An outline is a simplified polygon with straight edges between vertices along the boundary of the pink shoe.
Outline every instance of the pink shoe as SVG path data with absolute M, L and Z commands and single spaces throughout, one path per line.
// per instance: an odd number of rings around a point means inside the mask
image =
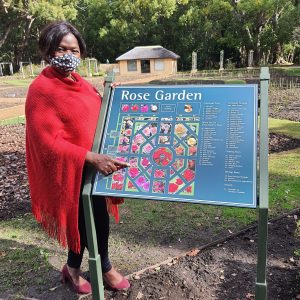
M 128 280 L 124 277 L 123 277 L 122 281 L 119 283 L 115 285 L 111 285 L 106 282 L 106 283 L 110 289 L 117 290 L 127 290 L 130 286 L 130 284 Z
M 91 284 L 88 282 L 85 283 L 81 285 L 77 285 L 74 283 L 72 278 L 66 265 L 65 264 L 62 270 L 62 274 L 61 281 L 64 283 L 68 281 L 71 283 L 73 288 L 76 293 L 81 294 L 90 294 L 92 291 Z

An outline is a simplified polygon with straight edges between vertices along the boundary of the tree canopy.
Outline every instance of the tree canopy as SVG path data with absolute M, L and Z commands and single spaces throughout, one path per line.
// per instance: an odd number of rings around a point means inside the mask
M 81 31 L 88 47 L 88 55 L 97 59 L 102 62 L 109 61 L 114 62 L 117 57 L 135 46 L 150 45 L 161 45 L 181 56 L 179 68 L 187 69 L 191 68 L 191 56 L 193 51 L 198 52 L 198 65 L 203 68 L 218 67 L 220 50 L 225 51 L 225 63 L 233 63 L 237 66 L 247 66 L 247 57 L 250 50 L 254 50 L 254 61 L 255 65 L 287 61 L 300 63 L 300 3 L 296 0 L 159 0 L 31 0 L 0 0 L 0 61 L 12 61 L 16 64 L 20 61 L 40 62 L 40 58 L 37 48 L 37 42 L 41 28 L 49 22 L 56 20 L 68 20 Z

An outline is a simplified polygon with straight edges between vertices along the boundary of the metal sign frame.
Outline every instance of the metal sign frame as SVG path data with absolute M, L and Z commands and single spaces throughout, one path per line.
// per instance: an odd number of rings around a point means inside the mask
M 259 188 L 258 225 L 258 242 L 257 265 L 257 272 L 255 296 L 256 300 L 267 300 L 267 294 L 266 272 L 267 252 L 268 218 L 268 86 L 270 77 L 268 67 L 262 67 L 260 77 L 260 141 L 259 174 L 259 180 L 260 184 Z M 82 193 L 89 252 L 89 266 L 92 289 L 93 299 L 98 300 L 104 300 L 104 288 L 101 267 L 100 257 L 98 250 L 92 204 L 92 192 L 95 175 L 95 171 L 90 165 L 87 169 L 84 188 Z M 111 84 L 115 78 L 111 73 L 106 79 L 103 100 L 97 127 L 92 151 L 99 152 L 100 146 L 100 138 L 103 134 L 111 93 Z
M 255 296 L 256 300 L 266 300 L 267 298 L 266 266 L 267 260 L 267 248 L 268 226 L 269 191 L 269 182 L 268 159 L 268 120 L 268 92 L 270 76 L 269 69 L 268 67 L 262 67 L 260 75 L 260 141 L 259 174 L 259 193 L 258 200 L 259 198 L 258 219 L 258 251 L 256 287 Z
M 256 188 L 257 164 L 257 85 L 229 85 L 179 85 L 121 86 L 113 89 L 101 145 L 100 152 L 130 163 L 130 167 L 116 172 L 109 176 L 104 176 L 98 172 L 94 186 L 93 195 L 99 195 L 141 199 L 220 205 L 255 208 L 257 204 L 257 192 Z

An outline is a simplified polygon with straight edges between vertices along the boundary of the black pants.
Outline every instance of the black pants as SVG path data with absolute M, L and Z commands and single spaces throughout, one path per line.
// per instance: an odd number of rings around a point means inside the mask
M 105 273 L 111 270 L 112 267 L 109 259 L 108 252 L 109 225 L 109 216 L 107 210 L 105 197 L 94 196 L 92 202 L 93 200 L 93 208 L 97 240 L 98 245 L 98 249 L 101 259 L 102 272 Z M 82 197 L 80 197 L 79 204 L 79 217 L 78 224 L 80 236 L 81 245 L 81 249 L 80 254 L 77 254 L 71 250 L 69 250 L 68 255 L 67 266 L 74 268 L 79 268 L 81 264 L 85 248 L 88 248 L 85 222 L 84 217 L 83 204 Z

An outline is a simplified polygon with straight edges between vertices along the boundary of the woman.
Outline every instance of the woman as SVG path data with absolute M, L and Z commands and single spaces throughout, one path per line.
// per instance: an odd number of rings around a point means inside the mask
M 39 41 L 39 48 L 43 57 L 49 64 L 33 82 L 28 91 L 26 102 L 26 160 L 29 180 L 33 214 L 47 232 L 58 240 L 62 246 L 68 246 L 69 251 L 67 263 L 62 270 L 62 281 L 70 281 L 75 291 L 84 294 L 92 292 L 90 283 L 80 276 L 80 267 L 84 250 L 87 246 L 81 194 L 83 172 L 85 164 L 91 164 L 101 173 L 108 175 L 121 168 L 126 168 L 128 164 L 114 159 L 106 155 L 97 154 L 90 151 L 92 145 L 102 99 L 95 89 L 78 74 L 74 72 L 86 50 L 86 46 L 79 32 L 69 23 L 60 21 L 48 25 L 42 30 Z M 113 289 L 127 289 L 130 285 L 128 281 L 112 267 L 108 255 L 109 218 L 107 208 L 108 206 L 118 219 L 116 203 L 118 199 L 106 199 L 99 197 L 93 203 L 96 231 L 104 281 Z

